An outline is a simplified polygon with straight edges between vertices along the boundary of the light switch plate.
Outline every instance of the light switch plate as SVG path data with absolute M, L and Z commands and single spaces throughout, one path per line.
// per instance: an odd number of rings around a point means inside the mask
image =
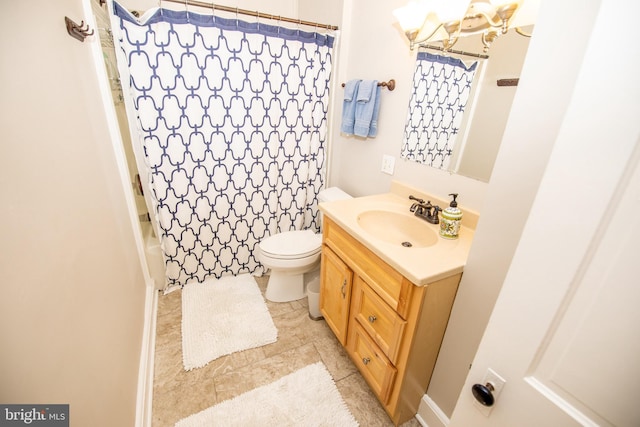
M 393 175 L 394 171 L 395 161 L 395 157 L 388 155 L 383 155 L 381 171 L 389 175 Z

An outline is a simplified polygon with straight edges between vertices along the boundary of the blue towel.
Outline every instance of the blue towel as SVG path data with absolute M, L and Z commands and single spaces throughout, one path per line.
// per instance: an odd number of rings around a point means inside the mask
M 380 107 L 381 91 L 381 87 L 376 85 L 376 90 L 374 106 L 371 122 L 369 129 L 368 137 L 374 137 L 377 135 L 378 125 L 378 119 Z
M 356 98 L 358 102 L 365 103 L 371 101 L 371 97 L 375 94 L 375 89 L 377 86 L 377 81 L 373 80 L 363 80 L 359 86 L 357 96 Z
M 358 87 L 355 110 L 355 115 L 354 134 L 358 136 L 365 137 L 369 135 L 378 92 L 376 80 L 367 80 L 361 82 Z
M 356 104 L 356 96 L 361 80 L 350 80 L 345 84 L 344 93 L 342 117 L 341 132 L 350 135 L 354 133 L 355 114 Z

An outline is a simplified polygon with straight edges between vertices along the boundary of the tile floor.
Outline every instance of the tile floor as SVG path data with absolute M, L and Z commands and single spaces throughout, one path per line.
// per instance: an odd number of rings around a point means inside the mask
M 315 322 L 308 317 L 307 299 L 286 303 L 266 302 L 278 332 L 278 339 L 275 343 L 222 357 L 201 368 L 187 372 L 183 369 L 181 347 L 181 294 L 179 290 L 166 295 L 160 295 L 158 305 L 154 385 L 153 394 L 153 427 L 172 426 L 181 419 L 250 390 L 272 382 L 307 365 L 320 361 L 326 365 L 348 407 L 361 426 L 393 426 L 386 413 L 323 319 Z M 255 278 L 264 294 L 268 277 Z M 416 427 L 421 425 L 413 418 L 402 427 Z

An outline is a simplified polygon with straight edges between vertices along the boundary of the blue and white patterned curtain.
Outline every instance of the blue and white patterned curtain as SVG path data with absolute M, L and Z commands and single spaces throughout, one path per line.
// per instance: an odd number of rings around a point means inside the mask
M 256 253 L 257 245 L 262 239 L 276 232 L 309 228 L 319 230 L 317 196 L 324 184 L 325 153 L 333 36 L 188 12 L 159 9 L 138 19 L 114 2 L 114 12 L 118 25 L 117 38 L 126 58 L 124 76 L 129 75 L 128 87 L 135 109 L 140 143 L 143 147 L 165 260 L 169 287 L 182 286 L 189 282 L 232 274 L 263 272 Z
M 477 61 L 467 67 L 460 59 L 423 52 L 418 52 L 412 90 L 401 153 L 401 157 L 441 169 L 448 169 L 456 140 L 462 121 L 464 110 L 470 94 L 477 66 Z

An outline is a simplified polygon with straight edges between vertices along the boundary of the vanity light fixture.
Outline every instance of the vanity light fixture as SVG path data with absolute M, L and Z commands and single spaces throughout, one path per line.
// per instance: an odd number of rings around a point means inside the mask
M 512 25 L 515 16 L 520 10 L 523 3 L 530 0 L 413 0 L 403 7 L 395 10 L 393 12 L 410 43 L 411 50 L 427 42 L 442 41 L 444 51 L 450 50 L 461 37 L 477 34 L 481 34 L 484 52 L 487 53 L 493 41 L 498 37 L 508 32 Z M 516 31 L 523 36 L 531 36 L 516 27 Z

